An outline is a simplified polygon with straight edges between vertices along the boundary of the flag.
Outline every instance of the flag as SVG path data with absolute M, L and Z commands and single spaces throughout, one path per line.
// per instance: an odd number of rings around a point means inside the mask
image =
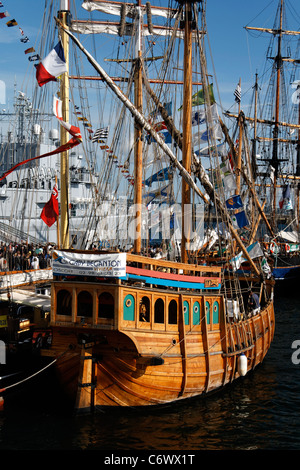
M 151 191 L 143 195 L 143 203 L 145 203 L 147 205 L 155 199 L 158 198 L 161 200 L 165 200 L 166 198 L 171 196 L 172 186 L 173 185 L 169 184 L 160 189 L 158 188 L 157 190 Z
M 23 52 L 26 54 L 33 52 L 35 52 L 35 51 L 34 47 L 32 47 L 27 49 Z
M 41 86 L 50 81 L 55 81 L 58 76 L 67 71 L 67 67 L 65 59 L 64 51 L 60 40 L 55 47 L 36 67 L 36 78 L 40 87 Z
M 170 167 L 167 167 L 160 170 L 156 173 L 152 175 L 145 180 L 144 179 L 143 184 L 150 187 L 153 182 L 166 181 L 170 179 L 171 171 Z
M 247 251 L 251 259 L 253 259 L 264 255 L 264 254 L 259 242 L 254 242 L 254 243 L 250 245 L 247 247 Z
M 26 43 L 29 42 L 29 39 L 26 35 L 25 37 L 20 39 L 20 40 L 22 43 Z
M 279 206 L 281 210 L 283 209 L 288 210 L 292 210 L 293 208 L 290 196 L 290 189 L 289 185 L 285 185 L 282 192 L 282 196 L 279 202 Z
M 222 140 L 223 136 L 220 124 L 218 123 L 212 123 L 212 125 L 207 129 L 203 131 L 199 131 L 194 133 L 192 137 L 194 146 L 195 145 L 200 145 L 201 142 L 206 142 L 216 140 Z
M 205 102 L 204 92 L 203 89 L 201 89 L 192 96 L 192 106 L 201 105 L 203 105 Z M 213 86 L 211 83 L 208 87 L 208 89 L 210 100 L 210 104 L 216 103 L 215 102 L 215 100 L 213 92 Z M 178 110 L 178 111 L 182 110 L 182 105 Z
M 232 172 L 230 163 L 229 159 L 226 159 L 225 161 L 220 164 L 220 168 L 221 176 L 224 187 L 224 189 L 230 193 L 231 194 L 236 188 L 236 183 L 235 178 Z
M 203 89 L 201 89 L 192 96 L 192 106 L 199 105 L 203 105 L 205 102 L 204 92 Z M 213 92 L 213 86 L 211 83 L 208 88 L 209 95 L 210 99 L 210 104 L 216 103 L 215 102 L 215 100 Z
M 107 139 L 108 135 L 108 127 L 104 127 L 106 128 L 101 128 L 96 130 L 92 139 L 92 142 L 97 142 L 98 140 L 102 140 Z M 103 143 L 102 141 L 101 143 Z
M 167 130 L 167 127 L 164 121 L 156 123 L 153 126 L 154 130 L 157 132 L 164 130 Z
M 204 157 L 209 157 L 211 153 L 217 153 L 217 155 L 221 157 L 224 155 L 225 151 L 225 146 L 224 142 L 219 144 L 218 144 L 215 146 L 207 146 L 197 150 L 195 150 L 195 154 Z
M 172 138 L 171 134 L 168 131 L 164 131 L 159 134 L 162 139 L 163 139 L 165 143 L 172 143 Z M 146 138 L 147 141 L 150 145 L 150 142 L 156 142 L 156 141 L 151 135 L 147 135 Z
M 268 279 L 271 275 L 271 269 L 268 263 L 266 258 L 264 257 L 262 258 L 261 267 L 262 270 L 267 276 Z
M 206 119 L 207 114 L 206 111 L 194 111 L 192 114 L 192 125 L 198 125 L 204 123 Z M 219 116 L 216 102 L 209 107 L 210 115 L 211 119 L 216 122 L 219 123 Z
M 80 128 L 72 125 L 63 121 L 62 116 L 62 101 L 55 96 L 54 95 L 53 102 L 53 112 L 55 116 L 59 119 L 61 124 L 71 135 L 77 139 L 82 140 L 81 131 L 80 133 Z
M 6 23 L 8 27 L 12 27 L 18 25 L 18 24 L 14 18 L 13 20 L 11 20 Z
M 192 126 L 199 125 L 204 123 L 206 119 L 206 115 L 205 111 L 194 111 L 192 114 L 192 123 L 191 121 Z
M 34 55 L 29 57 L 28 58 L 29 61 L 33 61 L 40 60 L 40 56 L 37 54 Z
M 0 18 L 8 17 L 9 15 L 10 14 L 6 11 L 2 13 L 0 13 Z
M 0 7 L 3 7 L 3 4 L 0 0 Z
M 52 193 L 50 199 L 45 205 L 40 216 L 43 221 L 50 227 L 55 223 L 59 214 L 58 193 L 57 185 L 55 184 L 53 188 Z
M 241 199 L 240 195 L 235 195 L 237 196 L 233 196 L 226 200 L 226 207 L 229 209 L 238 209 L 243 207 L 243 203 Z
M 232 223 L 235 229 L 239 229 L 249 225 L 249 223 L 244 210 L 241 211 L 231 216 Z
M 241 88 L 239 84 L 238 83 L 234 92 L 235 101 L 239 103 L 241 100 Z
M 243 262 L 242 253 L 241 251 L 240 253 L 233 258 L 229 261 L 232 266 L 232 267 L 234 271 L 239 269 L 242 262 Z
M 260 246 L 259 242 L 254 242 L 254 243 L 250 245 L 245 249 L 248 253 L 250 258 L 253 259 L 258 257 L 263 256 L 263 251 Z M 244 262 L 248 260 L 247 259 L 243 257 L 243 253 L 241 252 L 229 261 L 231 263 L 234 270 L 239 269 L 240 265 Z M 264 270 L 263 265 L 265 264 L 264 261 L 265 258 L 263 258 L 261 266 Z

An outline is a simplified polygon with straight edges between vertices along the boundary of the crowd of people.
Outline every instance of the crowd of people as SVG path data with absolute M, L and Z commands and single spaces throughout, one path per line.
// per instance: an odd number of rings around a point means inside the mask
M 43 269 L 51 266 L 52 254 L 53 245 L 49 244 L 43 245 L 38 245 L 26 243 L 10 243 L 0 242 L 0 271 L 21 271 L 33 269 Z

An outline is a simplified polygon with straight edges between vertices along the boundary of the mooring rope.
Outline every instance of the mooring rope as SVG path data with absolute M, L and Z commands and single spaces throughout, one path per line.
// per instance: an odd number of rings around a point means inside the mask
M 55 360 L 50 363 L 40 370 L 36 372 L 30 376 L 20 381 L 10 385 L 2 389 L 0 389 L 0 393 L 1 393 L 11 388 L 21 384 L 29 380 L 35 376 L 42 372 L 49 367 L 54 364 L 57 360 L 56 358 Z
M 4 388 L 0 389 L 0 393 L 1 393 L 9 389 L 27 381 L 31 379 L 41 373 L 48 368 L 54 364 L 58 359 L 64 355 L 67 351 L 64 352 L 50 363 L 48 364 L 40 370 L 36 372 L 30 376 L 19 381 Z

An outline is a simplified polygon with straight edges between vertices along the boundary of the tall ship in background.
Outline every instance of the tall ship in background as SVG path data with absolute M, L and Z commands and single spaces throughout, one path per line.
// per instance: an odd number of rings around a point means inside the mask
M 299 212 L 300 202 L 299 198 L 300 180 L 300 89 L 299 70 L 300 36 L 299 30 L 291 30 L 288 24 L 292 7 L 291 3 L 287 6 L 285 0 L 279 0 L 273 27 L 258 27 L 248 24 L 245 28 L 249 36 L 253 36 L 261 41 L 264 35 L 270 38 L 263 67 L 256 74 L 251 104 L 248 111 L 239 115 L 236 138 L 243 136 L 244 146 L 248 145 L 248 167 L 254 179 L 258 196 L 265 205 L 264 210 L 267 217 L 261 220 L 259 229 L 261 240 L 264 240 L 264 248 L 269 256 L 273 274 L 278 286 L 283 285 L 285 289 L 294 281 L 300 281 L 300 251 Z M 226 115 L 233 117 L 232 112 Z M 294 11 L 295 19 L 298 14 Z M 259 15 L 255 16 L 258 22 Z M 242 134 L 238 133 L 242 128 Z

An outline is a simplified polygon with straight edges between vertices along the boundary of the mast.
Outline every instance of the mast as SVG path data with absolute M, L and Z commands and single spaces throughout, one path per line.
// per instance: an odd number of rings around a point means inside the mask
M 243 131 L 243 117 L 241 111 L 241 102 L 239 99 L 238 108 L 238 113 L 239 137 L 238 156 L 236 168 L 236 187 L 237 185 L 236 191 L 236 195 L 240 194 L 241 174 L 241 169 L 242 151 Z M 239 87 L 241 90 L 241 78 L 239 81 Z
M 184 95 L 183 106 L 183 134 L 182 157 L 183 166 L 190 175 L 191 173 L 192 138 L 191 135 L 192 99 L 192 37 L 191 30 L 192 14 L 191 3 L 186 1 L 185 4 L 185 17 L 184 62 L 184 84 L 183 91 Z M 191 226 L 188 227 L 186 221 L 185 213 L 190 206 L 190 202 L 191 198 L 190 193 L 190 187 L 184 179 L 182 182 L 182 228 L 181 251 L 181 262 L 188 263 L 187 248 L 189 241 Z
M 134 174 L 135 172 L 134 200 L 136 211 L 136 227 L 134 245 L 134 251 L 137 255 L 141 253 L 141 238 L 142 212 L 141 214 L 142 206 L 142 153 L 143 149 L 142 138 L 142 128 L 139 122 L 135 118 L 135 124 L 134 137 L 135 141 L 134 148 Z M 142 21 L 141 0 L 138 0 L 138 6 L 136 7 L 137 21 L 135 60 L 134 63 L 135 70 L 134 71 L 134 85 L 135 91 L 134 100 L 136 109 L 140 112 L 142 112 Z
M 275 123 L 273 133 L 273 145 L 272 158 L 271 162 L 274 169 L 273 209 L 272 220 L 273 229 L 276 229 L 275 225 L 276 199 L 276 187 L 278 171 L 278 146 L 279 124 L 279 115 L 280 93 L 280 82 L 281 76 L 282 56 L 281 52 L 282 36 L 282 26 L 283 0 L 281 0 L 280 9 L 280 23 L 278 39 L 278 43 L 277 56 L 275 57 L 276 69 L 276 90 L 275 113 Z
M 255 79 L 255 83 L 254 88 L 255 92 L 254 113 L 254 125 L 252 147 L 252 163 L 251 161 L 254 180 L 256 177 L 257 168 L 256 159 L 256 154 L 257 134 L 257 110 L 258 90 L 258 75 L 256 72 Z
M 69 155 L 67 151 L 61 153 L 60 174 L 61 172 L 60 181 L 60 204 L 61 212 L 60 229 L 61 237 L 60 235 L 61 248 L 69 249 L 69 212 L 68 208 L 69 204 Z M 67 72 L 62 75 L 60 90 L 60 98 L 62 101 L 62 120 L 69 123 L 69 77 Z M 66 30 L 69 24 L 70 15 L 69 0 L 60 0 L 60 10 L 58 13 L 58 17 Z M 69 37 L 62 27 L 60 30 L 62 44 L 66 59 L 69 57 Z M 65 128 L 61 125 L 61 145 L 67 144 L 68 139 L 67 132 Z M 68 68 L 68 60 L 66 60 L 67 66 Z

